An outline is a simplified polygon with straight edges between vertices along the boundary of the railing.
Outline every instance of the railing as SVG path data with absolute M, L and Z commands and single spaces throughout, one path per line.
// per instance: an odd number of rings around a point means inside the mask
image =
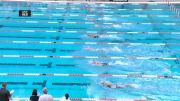
M 179 2 L 176 0 L 162 0 L 167 3 L 166 4 L 169 6 L 170 10 L 171 10 L 176 13 L 178 17 L 180 17 L 180 13 L 179 9 L 177 9 L 174 5 L 175 2 Z

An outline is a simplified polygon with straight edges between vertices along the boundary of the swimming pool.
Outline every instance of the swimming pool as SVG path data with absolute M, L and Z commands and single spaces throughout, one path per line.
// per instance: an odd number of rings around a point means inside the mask
M 180 68 L 180 20 L 176 13 L 170 10 L 168 5 L 164 4 L 158 4 L 154 3 L 150 4 L 141 4 L 121 3 L 117 4 L 111 3 L 78 3 L 48 2 L 44 3 L 38 2 L 1 2 L 0 5 L 0 82 L 8 82 L 8 90 L 15 90 L 13 97 L 18 98 L 26 98 L 31 95 L 32 89 L 37 88 L 39 94 L 42 94 L 41 90 L 45 85 L 49 90 L 49 92 L 53 97 L 58 98 L 62 96 L 66 93 L 69 93 L 72 98 L 104 98 L 127 99 L 169 100 L 176 101 L 180 100 Z M 128 84 L 135 84 L 139 86 L 135 88 L 112 89 L 100 86 L 100 81 L 109 81 L 119 85 Z M 32 10 L 32 17 L 19 17 L 18 10 Z M 105 64 L 104 66 L 93 64 L 94 61 Z M 180 5 L 176 4 L 177 8 Z

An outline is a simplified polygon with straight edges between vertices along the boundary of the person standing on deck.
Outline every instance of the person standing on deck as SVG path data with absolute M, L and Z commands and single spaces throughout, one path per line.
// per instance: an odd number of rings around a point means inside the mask
M 6 88 L 7 88 L 7 83 L 2 83 L 2 88 L 0 90 L 0 101 L 10 101 L 11 94 L 10 93 Z
M 48 94 L 48 91 L 46 87 L 45 88 L 44 86 L 43 91 L 44 94 L 40 96 L 39 101 L 53 101 L 53 97 L 52 96 Z

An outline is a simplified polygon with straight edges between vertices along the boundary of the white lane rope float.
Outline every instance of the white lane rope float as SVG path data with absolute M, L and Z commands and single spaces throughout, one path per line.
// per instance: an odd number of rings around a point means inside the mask
M 118 25 L 146 25 L 159 24 L 172 26 L 176 25 L 180 25 L 180 23 L 178 22 L 152 22 L 154 23 L 150 22 L 133 22 L 135 23 L 129 22 L 92 22 L 94 21 L 89 22 L 85 21 L 86 22 L 77 22 L 73 21 L 69 22 L 64 22 L 50 21 L 46 22 L 38 21 L 28 20 L 24 21 L 20 21 L 16 20 L 17 21 L 11 20 L 2 20 L 2 22 L 22 22 L 26 23 L 30 24 L 28 23 L 35 24 L 39 23 L 42 24 L 40 23 L 44 24 L 42 23 L 51 24 L 59 24 L 57 25 L 66 24 L 81 24 L 90 25 L 88 24 L 93 25 L 97 24 L 98 26 L 98 24 L 105 25 L 115 25 L 113 24 Z M 3 27 L 4 26 L 0 27 L 3 28 Z
M 128 99 L 122 98 L 123 99 L 109 98 L 70 98 L 70 100 L 75 101 L 155 101 L 157 100 L 152 100 L 138 99 L 130 99 L 126 98 Z M 29 98 L 11 98 L 13 99 L 9 101 L 29 101 Z M 60 98 L 53 98 L 54 101 L 59 101 L 62 99 Z
M 71 17 L 72 17 L 82 16 L 87 17 L 85 16 L 90 17 L 101 16 L 97 14 L 98 15 L 90 14 L 85 15 L 87 14 L 68 14 L 70 15 L 64 14 L 49 14 L 35 13 L 31 14 L 34 16 L 53 16 L 64 17 L 68 17 L 66 18 Z M 151 15 L 141 14 L 131 14 L 133 15 L 125 14 L 126 15 L 120 14 L 122 15 L 118 14 L 112 14 L 114 15 L 110 14 L 105 14 L 102 16 L 106 17 L 110 17 L 114 16 L 114 17 L 118 16 L 116 17 L 127 17 L 125 18 L 130 17 L 134 17 L 145 18 L 152 17 Z M 164 15 L 160 14 L 162 15 L 153 15 L 153 17 L 166 18 L 169 18 L 167 17 L 172 18 L 177 18 L 177 16 L 167 15 L 168 14 Z M 86 20 L 90 20 L 88 19 L 92 20 L 96 20 L 95 19 L 89 18 L 86 19 L 84 18 Z M 5 16 L 4 18 L 6 18 Z M 40 19 L 39 17 L 38 19 Z M 81 18 L 82 20 L 83 18 Z
M 100 10 L 106 10 L 104 11 L 112 10 L 116 11 L 117 10 L 123 11 L 132 10 L 139 11 L 146 10 L 159 11 L 165 10 L 169 10 L 171 9 L 167 9 L 155 8 L 150 9 L 148 8 L 144 9 L 138 8 L 134 8 L 126 9 L 122 8 L 124 9 L 119 8 L 121 9 L 117 8 L 112 8 L 114 7 L 109 8 L 98 7 L 97 9 L 96 7 L 91 10 L 99 10 L 99 8 L 102 8 Z M 66 10 L 66 8 L 60 7 L 62 8 L 57 7 L 59 8 L 55 8 L 51 9 L 50 7 L 50 9 L 46 7 L 38 7 L 34 9 L 37 10 Z M 71 9 L 74 10 L 79 10 L 82 8 L 74 7 L 72 5 Z M 5 12 L 9 11 L 13 11 L 12 10 L 8 10 L 0 9 L 0 11 L 7 11 Z M 19 11 L 17 10 L 16 10 L 14 11 Z M 65 5 L 64 7 L 66 7 Z M 15 6 L 14 8 L 16 8 Z M 90 6 L 89 8 L 91 8 Z M 35 10 L 34 12 L 36 12 Z
M 5 54 L 7 55 L 0 55 L 0 58 L 71 58 L 69 59 L 74 58 L 89 59 L 100 59 L 98 58 L 105 59 L 125 59 L 140 60 L 180 60 L 180 58 L 168 57 L 142 57 L 128 56 L 55 56 L 41 55 L 9 55 Z
M 5 40 L 0 40 L 0 43 L 6 43 L 21 44 L 80 44 L 95 45 L 118 45 L 133 46 L 180 46 L 180 43 L 131 43 L 127 42 L 117 43 L 113 42 L 115 43 L 107 42 L 61 42 L 47 41 L 19 41 Z
M 106 34 L 180 34 L 180 32 L 124 32 L 110 31 L 102 31 L 104 32 L 98 31 L 100 32 L 96 31 L 90 31 L 86 30 L 88 31 L 84 31 L 70 30 L 30 30 L 24 29 L 22 30 L 0 30 L 0 32 L 16 32 L 31 33 L 37 32 L 52 33 L 56 33 L 60 32 L 63 33 L 74 33 L 72 34 L 76 33 L 80 33 L 91 34 L 99 34 L 97 33 L 103 34 L 101 33 Z
M 112 77 L 127 78 L 145 78 L 160 79 L 180 79 L 180 75 L 155 75 L 139 74 L 67 74 L 53 73 L 49 74 L 51 73 L 0 73 L 0 76 L 14 76 L 12 77 L 19 76 L 41 76 L 39 77 L 43 76 L 47 76 L 54 77 L 52 76 L 57 77 Z
M 95 14 L 97 15 L 93 14 L 68 14 L 60 13 L 56 14 L 58 13 L 50 14 L 37 13 L 33 13 L 32 16 L 53 16 L 58 17 L 56 16 L 61 17 L 68 17 L 66 18 L 71 17 L 83 16 L 82 17 L 84 16 L 85 17 L 91 17 L 102 16 L 102 14 Z M 104 17 L 112 17 L 110 16 L 117 17 L 136 17 L 145 18 L 152 17 L 151 15 L 141 14 L 130 14 L 132 15 L 127 14 L 123 15 L 125 14 L 118 14 L 114 13 L 113 15 L 111 14 L 103 14 Z M 177 16 L 164 14 L 156 15 L 154 13 L 153 17 L 157 17 L 163 18 L 163 17 L 167 18 L 168 17 L 173 18 L 177 18 L 175 17 Z M 13 14 L 11 13 L 5 13 L 8 14 Z

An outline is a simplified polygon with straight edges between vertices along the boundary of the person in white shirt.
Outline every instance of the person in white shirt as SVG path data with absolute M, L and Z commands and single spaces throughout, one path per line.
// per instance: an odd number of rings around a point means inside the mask
M 53 101 L 53 97 L 46 92 L 48 92 L 47 88 L 43 88 L 43 92 L 44 94 L 40 96 L 39 100 L 37 101 Z
M 69 94 L 67 93 L 66 92 L 65 96 L 60 99 L 60 101 L 71 101 L 69 97 Z

